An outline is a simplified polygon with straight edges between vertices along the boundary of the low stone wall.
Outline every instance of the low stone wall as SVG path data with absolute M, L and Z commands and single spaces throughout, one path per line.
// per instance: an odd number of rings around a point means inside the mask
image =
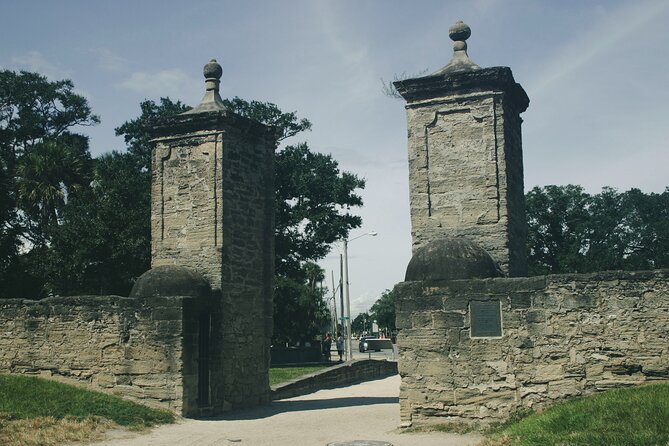
M 87 384 L 104 391 L 115 393 L 155 406 L 182 413 L 197 395 L 196 371 L 184 370 L 184 356 L 192 358 L 194 349 L 182 341 L 185 334 L 193 340 L 197 327 L 183 316 L 192 312 L 195 302 L 193 298 L 173 297 L 138 299 L 115 296 L 79 296 L 50 298 L 38 301 L 0 299 L 0 373 L 13 373 L 36 374 L 43 377 Z
M 354 360 L 349 362 L 345 362 L 297 379 L 272 387 L 272 392 L 271 396 L 272 400 L 284 399 L 307 394 L 323 389 L 330 389 L 365 381 L 369 381 L 378 379 L 397 374 L 397 362 L 364 359 L 366 360 Z
M 577 275 L 557 275 L 533 278 L 465 280 L 445 282 L 404 282 L 396 286 L 399 359 L 399 372 L 402 377 L 400 404 L 402 421 L 420 424 L 449 421 L 486 423 L 507 418 L 510 413 L 522 407 L 542 407 L 563 398 L 593 393 L 615 387 L 634 385 L 669 379 L 669 269 L 646 272 L 611 272 Z M 471 336 L 471 302 L 500 302 L 502 335 L 478 338 Z

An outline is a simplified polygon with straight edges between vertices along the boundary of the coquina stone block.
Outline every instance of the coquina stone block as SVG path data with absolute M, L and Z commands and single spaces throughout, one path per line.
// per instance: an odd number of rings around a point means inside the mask
M 407 100 L 409 173 L 413 250 L 405 281 L 395 287 L 399 353 L 398 368 L 401 376 L 400 407 L 401 425 L 449 422 L 484 423 L 505 420 L 515 409 L 542 407 L 562 399 L 622 386 L 669 380 L 669 271 L 635 272 L 606 272 L 583 275 L 561 275 L 526 278 L 526 234 L 520 116 L 530 101 L 507 67 L 481 68 L 468 58 L 466 41 L 472 31 L 460 21 L 448 30 L 454 42 L 454 56 L 444 68 L 428 76 L 394 82 L 398 92 Z M 508 277 L 498 277 L 498 268 Z
M 206 92 L 201 104 L 186 113 L 155 122 L 151 130 L 153 137 L 151 207 L 152 268 L 138 279 L 130 298 L 115 296 L 79 296 L 36 301 L 0 300 L 0 371 L 37 374 L 92 385 L 97 388 L 166 408 L 186 416 L 201 416 L 269 402 L 270 394 L 268 373 L 273 310 L 274 244 L 274 199 L 273 158 L 276 137 L 274 129 L 227 111 L 218 92 L 222 68 L 213 60 L 204 67 Z
M 274 155 L 276 130 L 226 110 L 217 90 L 222 69 L 213 59 L 205 68 L 206 92 L 201 104 L 186 113 L 165 119 L 153 126 L 152 197 L 152 266 L 177 265 L 191 269 L 203 275 L 220 301 L 220 319 L 209 321 L 212 342 L 219 350 L 211 353 L 209 381 L 210 389 L 209 406 L 213 413 L 269 402 L 270 394 L 268 373 L 270 360 L 270 342 L 273 326 L 274 231 Z
M 503 420 L 520 408 L 541 408 L 568 397 L 588 394 L 617 387 L 669 381 L 669 269 L 643 272 L 615 272 L 546 276 L 539 280 L 535 278 L 500 278 L 460 280 L 445 282 L 405 282 L 395 286 L 398 326 L 404 327 L 398 336 L 399 370 L 402 377 L 400 396 L 402 422 L 424 424 L 447 421 L 488 423 Z M 463 315 L 460 305 L 449 305 L 450 300 L 497 300 L 501 302 L 502 337 L 476 338 L 471 336 L 471 312 L 467 306 Z M 430 300 L 423 306 L 416 306 L 415 301 L 427 293 L 442 296 L 441 302 Z M 457 336 L 445 321 L 448 313 L 461 327 Z M 527 290 L 531 290 L 529 305 Z
M 394 82 L 395 87 L 407 102 L 410 204 L 414 253 L 420 247 L 445 237 L 468 239 L 485 249 L 509 276 L 522 276 L 526 274 L 525 246 L 526 234 L 520 114 L 528 108 L 529 100 L 523 88 L 515 82 L 510 69 L 506 67 L 480 68 L 467 57 L 465 40 L 455 41 L 454 57 L 447 66 L 429 76 Z M 466 38 L 464 34 L 455 33 L 452 38 Z

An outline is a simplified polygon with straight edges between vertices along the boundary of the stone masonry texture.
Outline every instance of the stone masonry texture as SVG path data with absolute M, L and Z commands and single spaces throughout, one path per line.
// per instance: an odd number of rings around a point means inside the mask
M 87 385 L 174 411 L 185 416 L 207 415 L 269 402 L 270 339 L 272 335 L 274 258 L 274 184 L 273 179 L 274 129 L 223 110 L 169 117 L 153 127 L 152 196 L 152 269 L 143 275 L 133 297 L 107 296 L 54 297 L 38 301 L 0 299 L 0 372 L 28 373 Z
M 526 275 L 526 258 L 525 254 L 526 232 L 524 201 L 520 115 L 527 107 L 529 101 L 524 91 L 514 80 L 510 70 L 503 66 L 472 71 L 400 81 L 394 84 L 407 101 L 410 204 L 414 252 L 419 247 L 444 237 L 465 237 L 487 250 L 504 272 L 512 276 Z
M 154 144 L 152 176 L 152 266 L 177 265 L 189 268 L 203 275 L 210 283 L 214 296 L 220 297 L 220 317 L 211 320 L 211 338 L 214 343 L 221 346 L 220 354 L 213 355 L 211 365 L 211 409 L 213 413 L 268 402 L 270 393 L 268 374 L 273 311 L 272 302 L 274 267 L 274 189 L 273 172 L 274 136 L 271 128 L 223 110 L 209 112 L 180 115 L 163 120 L 153 128 Z
M 503 420 L 512 412 L 524 407 L 539 408 L 564 398 L 589 394 L 613 388 L 669 380 L 669 269 L 644 272 L 612 272 L 520 278 L 501 278 L 428 282 L 405 282 L 395 286 L 399 353 L 399 371 L 402 377 L 400 396 L 401 417 L 403 421 L 424 424 L 447 421 L 488 423 Z M 471 338 L 469 304 L 473 301 L 500 301 L 502 311 L 502 337 Z
M 35 301 L 12 299 L 0 299 L 0 371 L 5 372 L 35 374 L 43 377 L 87 384 L 100 390 L 118 394 L 151 405 L 182 413 L 184 365 L 182 359 L 186 347 L 182 342 L 186 321 L 183 316 L 186 308 L 192 304 L 193 298 L 163 297 L 143 300 L 114 296 L 79 296 L 75 297 L 56 297 Z

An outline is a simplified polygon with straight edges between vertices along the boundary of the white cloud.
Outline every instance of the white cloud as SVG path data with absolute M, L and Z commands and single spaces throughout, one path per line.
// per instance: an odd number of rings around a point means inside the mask
M 119 84 L 120 87 L 149 96 L 168 96 L 176 98 L 192 97 L 193 86 L 200 84 L 195 80 L 190 78 L 181 69 L 168 69 L 152 73 L 144 72 L 135 72 L 131 74 L 129 78 Z
M 638 39 L 639 34 L 643 34 L 644 26 L 659 15 L 669 7 L 669 1 L 656 2 L 634 3 L 608 14 L 601 22 L 590 31 L 575 33 L 576 38 L 571 41 L 554 53 L 553 57 L 528 85 L 527 90 L 531 97 L 536 97 L 543 93 L 589 63 L 594 63 L 596 58 L 606 52 L 613 49 L 625 39 Z M 620 64 L 626 63 L 621 59 Z
M 11 61 L 20 69 L 39 73 L 53 80 L 71 77 L 72 73 L 70 70 L 66 70 L 47 60 L 45 56 L 41 52 L 32 50 L 22 55 L 12 57 Z
M 121 72 L 126 70 L 128 66 L 128 60 L 106 48 L 93 48 L 89 50 L 98 58 L 98 66 L 101 70 L 109 72 Z
M 340 106 L 344 103 L 348 104 L 358 98 L 368 98 L 368 91 L 380 90 L 379 79 L 373 66 L 370 51 L 365 39 L 361 36 L 355 33 L 355 29 L 349 26 L 345 18 L 340 15 L 332 3 L 313 3 L 313 7 L 319 20 L 319 30 L 329 50 L 327 54 L 334 58 L 327 62 L 333 66 L 332 70 L 338 74 L 330 79 L 347 88 L 347 98 L 340 98 Z
M 666 125 L 665 105 L 669 99 L 669 92 L 660 86 L 666 58 L 660 57 L 666 52 L 664 23 L 669 9 L 669 1 L 627 4 L 614 10 L 610 9 L 597 10 L 591 30 L 569 32 L 571 39 L 566 45 L 550 50 L 546 61 L 535 63 L 540 68 L 526 85 L 531 100 L 530 107 L 524 116 L 523 135 L 525 166 L 525 183 L 527 188 L 549 184 L 579 184 L 595 194 L 604 186 L 612 186 L 624 190 L 634 186 L 646 191 L 661 192 L 666 184 L 666 142 L 669 132 Z
M 65 69 L 51 62 L 39 51 L 30 51 L 22 55 L 12 57 L 11 61 L 18 69 L 35 72 L 47 77 L 49 80 L 54 81 L 73 78 L 74 72 L 71 70 Z M 75 84 L 74 92 L 90 100 L 94 97 L 88 90 L 80 88 Z

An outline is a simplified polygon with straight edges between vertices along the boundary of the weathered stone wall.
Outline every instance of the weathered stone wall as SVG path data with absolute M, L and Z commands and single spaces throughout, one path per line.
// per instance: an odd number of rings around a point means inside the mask
M 401 330 L 398 338 L 399 354 L 399 369 L 402 379 L 400 402 L 402 420 L 418 423 L 457 421 L 485 423 L 506 418 L 511 412 L 522 407 L 539 407 L 563 398 L 619 387 L 669 379 L 669 270 L 646 272 L 610 272 L 576 275 L 557 275 L 531 278 L 464 280 L 444 282 L 405 282 L 397 285 L 397 325 Z M 471 321 L 469 304 L 473 301 L 501 301 L 502 337 L 472 338 L 470 334 Z
M 273 129 L 224 110 L 214 112 L 179 115 L 164 120 L 153 128 L 154 138 L 152 193 L 152 267 L 175 265 L 189 268 L 203 275 L 221 301 L 220 315 L 211 320 L 212 339 L 221 341 L 221 352 L 211 357 L 211 409 L 214 413 L 269 402 L 269 349 L 273 326 L 274 228 L 274 138 Z
M 524 176 L 521 125 L 523 121 L 515 103 L 511 101 L 504 101 L 502 105 L 502 118 L 504 122 L 503 142 L 498 140 L 498 144 L 503 148 L 503 158 L 505 162 L 502 174 L 506 196 L 504 200 L 507 223 L 508 245 L 506 249 L 509 259 L 508 274 L 513 277 L 527 276 L 527 253 L 526 249 L 528 232 L 525 203 Z
M 212 289 L 221 289 L 221 251 L 223 242 L 222 229 L 222 211 L 223 207 L 222 186 L 223 131 L 200 130 L 188 132 L 178 137 L 174 136 L 158 139 L 153 153 L 152 174 L 152 207 L 151 211 L 152 243 L 152 267 L 164 265 L 177 265 L 187 267 L 200 273 L 209 280 Z
M 224 341 L 220 374 L 225 386 L 224 400 L 226 406 L 243 407 L 270 402 L 269 382 L 270 348 L 273 325 L 274 244 L 274 169 L 273 165 L 274 145 L 259 135 L 249 135 L 240 131 L 235 133 L 228 132 L 231 142 L 224 146 L 223 195 L 223 235 L 222 308 L 223 320 L 222 329 Z
M 184 355 L 192 355 L 192 346 L 183 341 L 189 334 L 193 343 L 194 322 L 184 317 L 196 306 L 192 298 L 168 297 L 145 299 L 136 299 L 117 296 L 78 296 L 74 297 L 57 297 L 36 301 L 9 299 L 0 300 L 0 371 L 4 373 L 21 373 L 38 374 L 44 377 L 88 384 L 101 390 L 118 394 L 151 405 L 168 409 L 180 414 L 197 394 L 197 384 L 184 368 Z
M 509 69 L 491 68 L 470 73 L 455 73 L 439 81 L 419 79 L 406 81 L 398 87 L 407 100 L 410 199 L 413 245 L 414 251 L 429 242 L 447 237 L 465 237 L 486 249 L 505 272 L 513 276 L 526 275 L 525 241 L 526 233 L 523 182 L 521 124 L 520 114 L 527 106 L 527 99 L 519 86 L 514 83 Z M 481 82 L 476 88 L 462 87 L 465 82 Z

